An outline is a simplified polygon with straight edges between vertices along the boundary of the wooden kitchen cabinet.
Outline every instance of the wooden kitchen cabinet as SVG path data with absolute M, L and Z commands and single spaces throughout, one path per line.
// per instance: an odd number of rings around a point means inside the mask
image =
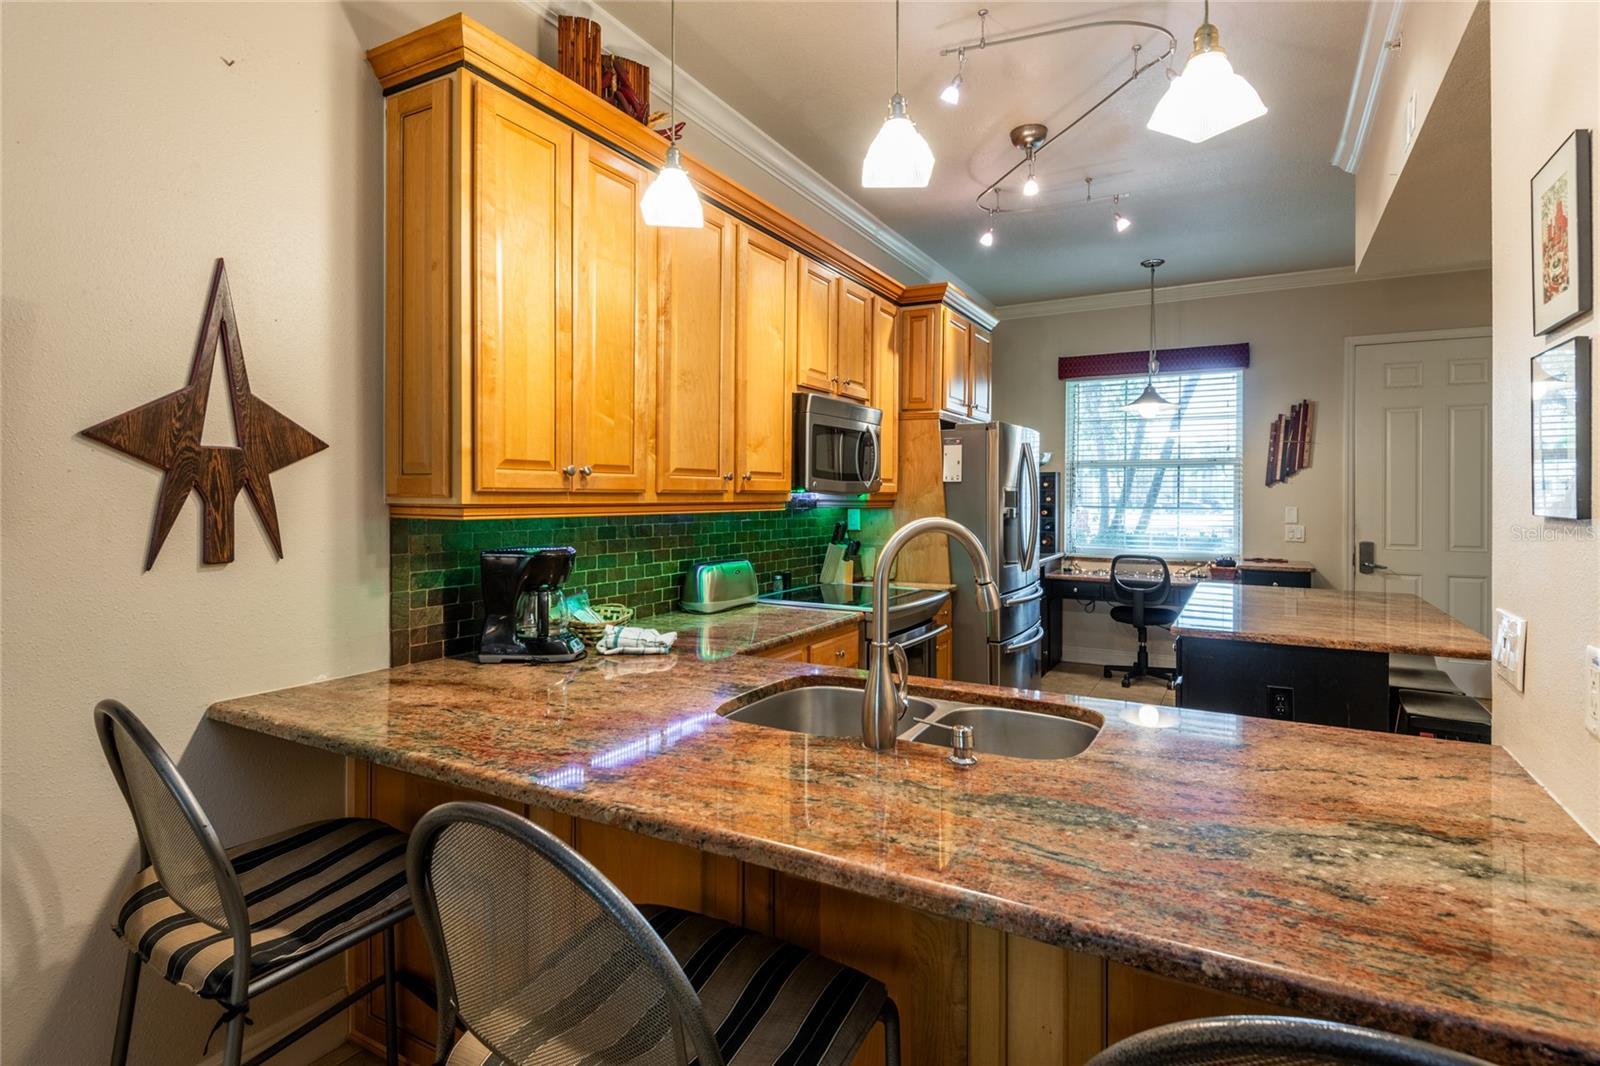
M 737 227 L 736 323 L 734 441 L 739 470 L 733 488 L 736 494 L 751 496 L 763 493 L 786 495 L 791 489 L 792 439 L 792 393 L 789 372 L 798 344 L 798 280 L 801 256 L 790 247 L 743 223 Z
M 851 625 L 848 629 L 834 637 L 813 642 L 808 646 L 807 661 L 813 664 L 853 669 L 860 668 L 861 635 L 860 625 Z
M 964 422 L 987 422 L 992 416 L 992 335 L 969 318 L 945 305 L 905 308 L 900 320 L 901 414 L 913 418 L 936 418 Z
M 875 496 L 892 497 L 897 491 L 899 460 L 899 395 L 900 363 L 896 353 L 898 309 L 892 302 L 874 297 L 872 312 L 873 334 L 873 370 L 875 378 L 870 404 L 883 412 L 879 444 L 881 485 Z
M 799 319 L 795 382 L 797 387 L 830 394 L 837 392 L 838 313 L 839 307 L 837 288 L 839 276 L 836 272 L 807 258 L 802 258 L 798 281 L 798 297 Z
M 865 287 L 842 277 L 837 287 L 839 334 L 836 361 L 837 391 L 840 396 L 866 403 L 872 397 L 873 381 L 874 347 L 873 339 L 875 328 L 872 292 Z
M 473 277 L 476 328 L 473 338 L 473 486 L 479 491 L 566 491 L 570 483 L 572 374 L 571 203 L 573 130 L 497 87 L 471 79 L 474 98 L 472 131 Z
M 734 386 L 734 281 L 735 225 L 731 217 L 707 203 L 703 228 L 667 230 L 661 237 L 660 299 L 662 311 L 658 379 L 656 492 L 724 495 L 732 485 L 734 460 L 733 394 Z

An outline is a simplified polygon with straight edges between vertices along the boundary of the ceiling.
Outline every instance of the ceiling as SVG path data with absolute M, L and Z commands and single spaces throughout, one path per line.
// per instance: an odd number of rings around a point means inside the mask
M 1147 277 L 1137 264 L 1147 256 L 1165 256 L 1161 285 L 1350 265 L 1354 259 L 1353 179 L 1328 162 L 1341 127 L 1368 6 L 1360 0 L 1217 1 L 1211 14 L 1236 69 L 1253 84 L 1270 110 L 1267 116 L 1197 146 L 1147 130 L 1144 125 L 1166 85 L 1158 66 L 1038 157 L 1041 195 L 1029 200 L 1003 190 L 995 246 L 984 250 L 975 241 L 986 222 L 973 197 L 1020 157 L 1007 133 L 1023 121 L 1061 128 L 1127 75 L 1133 43 L 1145 44 L 1144 58 L 1158 56 L 1166 38 L 1130 28 L 1097 29 L 969 53 L 961 105 L 945 106 L 937 96 L 956 70 L 954 57 L 939 57 L 940 47 L 976 38 L 980 3 L 907 2 L 903 9 L 902 93 L 938 160 L 928 189 L 870 190 L 860 188 L 860 164 L 893 92 L 893 5 L 885 0 L 789 3 L 778 0 L 683 0 L 678 5 L 678 57 L 685 71 L 996 305 L 1131 289 Z M 993 38 L 1051 25 L 1108 18 L 1136 18 L 1164 25 L 1178 38 L 1180 62 L 1201 19 L 1201 3 L 990 2 L 987 34 Z M 664 53 L 668 45 L 668 4 L 662 0 L 604 0 L 603 8 Z M 1119 237 L 1111 225 L 1113 193 L 1122 193 L 1133 228 Z M 1094 178 L 1095 203 L 1084 204 L 1086 175 Z M 1001 189 L 1020 189 L 1020 172 Z

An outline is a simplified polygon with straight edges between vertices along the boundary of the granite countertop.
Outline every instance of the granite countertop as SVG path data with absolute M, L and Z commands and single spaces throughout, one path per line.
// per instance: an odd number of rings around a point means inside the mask
M 799 640 L 820 635 L 852 622 L 859 624 L 864 615 L 856 611 L 798 607 L 759 603 L 711 614 L 678 610 L 646 617 L 629 624 L 679 633 L 676 648 L 710 660 L 736 654 L 761 652 Z
M 484 666 L 461 660 L 435 661 L 218 703 L 208 713 L 221 722 L 639 832 L 931 911 L 1117 959 L 1161 974 L 1271 1000 L 1287 1008 L 1408 1033 L 1504 1062 L 1600 1062 L 1600 849 L 1501 748 L 1341 730 L 1334 744 L 1324 727 L 1196 711 L 1147 708 L 1165 728 L 1140 727 L 1138 705 L 922 680 L 912 690 L 939 697 L 1038 707 L 1105 725 L 1084 754 L 1055 764 L 987 756 L 971 771 L 951 767 L 940 747 L 902 742 L 894 753 L 870 753 L 851 738 L 816 738 L 725 720 L 716 712 L 774 690 L 840 677 L 839 670 L 705 649 L 697 641 L 666 657 L 591 659 L 564 667 Z
M 1465 659 L 1489 659 L 1490 649 L 1488 639 L 1414 595 L 1350 592 L 1339 590 L 1254 586 L 1208 581 L 1198 585 L 1170 630 L 1177 636 L 1363 651 L 1427 655 Z

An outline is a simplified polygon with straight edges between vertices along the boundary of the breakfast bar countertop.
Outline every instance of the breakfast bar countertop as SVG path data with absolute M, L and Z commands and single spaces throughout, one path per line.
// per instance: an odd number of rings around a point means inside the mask
M 1260 586 L 1207 581 L 1198 585 L 1170 630 L 1178 637 L 1208 638 L 1270 644 L 1486 660 L 1490 657 L 1489 639 L 1414 595 Z
M 1335 745 L 1321 726 L 916 679 L 913 692 L 979 703 L 1025 705 L 1102 724 L 1102 731 L 1084 753 L 1059 763 L 985 756 L 969 771 L 951 766 L 942 747 L 903 742 L 891 753 L 871 753 L 855 739 L 812 737 L 724 719 L 719 713 L 776 690 L 841 678 L 839 670 L 702 648 L 698 636 L 669 656 L 600 658 L 541 668 L 444 659 L 216 703 L 212 720 L 674 842 L 962 920 L 1101 955 L 1171 977 L 1270 1000 L 1287 1008 L 1408 1033 L 1507 1063 L 1600 1062 L 1600 849 L 1501 748 L 1341 730 Z

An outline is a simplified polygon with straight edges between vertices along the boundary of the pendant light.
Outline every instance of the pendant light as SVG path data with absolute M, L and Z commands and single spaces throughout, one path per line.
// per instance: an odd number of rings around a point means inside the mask
M 928 185 L 935 161 L 931 149 L 908 116 L 904 98 L 900 92 L 900 0 L 895 1 L 895 92 L 891 98 L 888 117 L 867 151 L 862 167 L 862 187 L 867 188 L 922 188 Z
M 1140 265 L 1150 271 L 1150 343 L 1146 386 L 1138 398 L 1125 406 L 1124 410 L 1147 419 L 1168 416 L 1176 413 L 1176 405 L 1165 399 L 1155 388 L 1153 378 L 1160 371 L 1157 356 L 1155 326 L 1155 270 L 1166 262 L 1161 257 L 1143 260 Z
M 1218 30 L 1209 20 L 1209 0 L 1205 0 L 1204 21 L 1194 34 L 1194 47 L 1182 73 L 1172 79 L 1146 127 L 1196 144 L 1267 113 L 1267 109 L 1252 86 L 1234 71 L 1221 45 Z
M 669 147 L 664 164 L 641 199 L 641 210 L 644 221 L 648 226 L 680 228 L 701 228 L 704 224 L 703 206 L 682 164 L 680 153 L 676 143 L 678 136 L 675 118 L 676 91 L 675 28 L 675 0 L 672 1 L 670 20 L 671 77 L 668 133 Z
M 949 105 L 957 105 L 960 100 L 961 91 L 964 79 L 965 48 L 959 48 L 957 52 L 958 68 L 956 75 L 940 94 L 940 100 Z

